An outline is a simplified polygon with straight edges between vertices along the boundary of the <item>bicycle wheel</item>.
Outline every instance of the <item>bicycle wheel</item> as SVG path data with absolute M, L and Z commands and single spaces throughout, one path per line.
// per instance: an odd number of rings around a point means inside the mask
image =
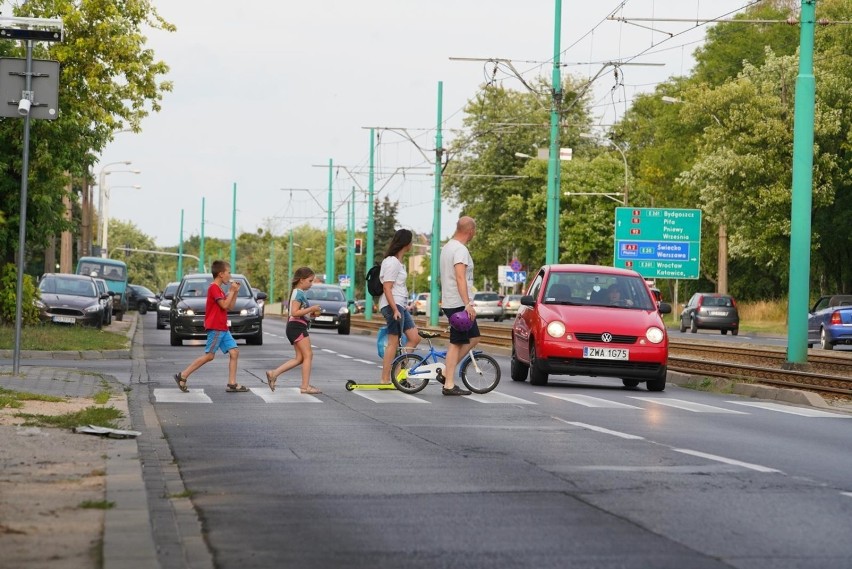
M 429 379 L 429 374 L 424 372 L 421 376 L 417 374 L 417 368 L 420 363 L 424 361 L 424 357 L 414 354 L 402 354 L 393 361 L 391 371 L 391 379 L 396 388 L 404 393 L 413 394 L 417 393 L 427 386 Z
M 501 376 L 501 370 L 497 361 L 492 357 L 483 353 L 471 353 L 470 357 L 466 358 L 461 368 L 460 373 L 462 381 L 467 388 L 474 393 L 481 394 L 487 393 L 495 389 L 499 383 Z M 474 366 L 473 358 L 477 361 Z

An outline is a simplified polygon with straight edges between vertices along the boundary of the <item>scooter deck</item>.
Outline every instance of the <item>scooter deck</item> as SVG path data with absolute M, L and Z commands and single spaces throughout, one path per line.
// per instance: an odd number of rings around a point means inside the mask
M 396 388 L 393 383 L 384 384 L 378 383 L 358 383 L 352 380 L 347 381 L 345 386 L 347 391 L 360 390 L 395 390 Z

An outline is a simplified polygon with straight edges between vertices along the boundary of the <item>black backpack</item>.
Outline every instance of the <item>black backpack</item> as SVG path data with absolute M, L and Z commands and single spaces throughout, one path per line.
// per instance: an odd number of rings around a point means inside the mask
M 367 291 L 374 297 L 380 297 L 383 293 L 383 285 L 380 278 L 380 274 L 381 264 L 376 264 L 371 268 L 370 268 L 366 275 L 367 287 Z

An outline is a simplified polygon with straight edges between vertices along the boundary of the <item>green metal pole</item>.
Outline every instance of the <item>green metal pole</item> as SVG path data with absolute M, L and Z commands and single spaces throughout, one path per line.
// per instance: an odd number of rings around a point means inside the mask
M 787 362 L 803 364 L 807 362 L 807 325 L 809 298 L 812 198 L 812 181 L 815 92 L 815 79 L 813 73 L 814 22 L 816 0 L 802 0 L 800 20 L 800 50 L 799 73 L 796 81 L 792 178 L 791 230 Z
M 200 246 L 199 260 L 199 264 L 198 271 L 202 272 L 206 271 L 205 264 L 205 236 L 204 232 L 205 226 L 205 197 L 202 198 L 201 219 Z
M 179 253 L 177 267 L 177 276 L 176 280 L 181 281 L 183 274 L 183 238 L 184 216 L 184 210 L 181 208 L 180 223 L 179 250 L 178 253 Z
M 546 243 L 545 264 L 559 263 L 559 236 L 560 172 L 559 154 L 560 144 L 560 112 L 562 95 L 560 54 L 561 18 L 561 0 L 555 0 L 554 52 L 552 76 L 551 125 L 548 170 L 546 207 Z
M 438 326 L 439 311 L 438 307 L 439 299 L 439 283 L 440 279 L 439 270 L 440 252 L 441 210 L 442 157 L 443 152 L 442 143 L 442 99 L 443 83 L 439 80 L 438 89 L 436 142 L 435 181 L 433 212 L 433 223 L 431 240 L 430 287 L 429 326 Z
M 232 228 L 230 252 L 230 267 L 232 272 L 237 272 L 236 263 L 236 213 L 237 209 L 236 205 L 237 195 L 237 184 L 234 182 L 233 187 L 232 223 Z
M 275 243 L 274 237 L 271 238 L 270 245 L 270 254 L 269 277 L 269 287 L 268 298 L 270 302 L 274 301 L 274 290 L 275 284 L 274 265 Z
M 365 269 L 369 270 L 375 262 L 374 247 L 375 232 L 374 221 L 374 165 L 375 143 L 375 133 L 373 127 L 370 130 L 370 141 L 368 191 L 368 213 L 366 254 L 365 261 Z M 365 320 L 371 321 L 373 312 L 373 304 L 369 294 L 366 290 L 365 285 L 365 297 L 367 300 L 365 304 Z
M 334 234 L 333 211 L 333 198 L 332 194 L 333 174 L 333 160 L 329 159 L 328 195 L 327 210 L 327 226 L 326 249 L 326 266 L 325 270 L 327 283 L 332 283 L 334 276 Z
M 288 282 L 292 279 L 293 273 L 293 233 L 292 228 L 289 233 L 288 256 L 288 269 L 287 276 Z
M 354 301 L 355 279 L 355 268 L 354 245 L 355 232 L 354 221 L 355 199 L 355 189 L 353 185 L 350 200 L 348 207 L 347 240 L 346 251 L 346 271 L 350 279 L 350 285 L 347 291 L 347 299 L 350 303 Z

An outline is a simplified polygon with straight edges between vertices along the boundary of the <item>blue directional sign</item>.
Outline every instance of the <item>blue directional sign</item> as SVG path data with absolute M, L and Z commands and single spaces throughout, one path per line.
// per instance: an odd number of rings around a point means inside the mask
M 527 274 L 526 271 L 506 271 L 506 283 L 525 283 Z
M 634 270 L 647 278 L 697 279 L 699 275 L 701 228 L 701 211 L 696 209 L 673 209 L 616 207 L 614 266 Z

